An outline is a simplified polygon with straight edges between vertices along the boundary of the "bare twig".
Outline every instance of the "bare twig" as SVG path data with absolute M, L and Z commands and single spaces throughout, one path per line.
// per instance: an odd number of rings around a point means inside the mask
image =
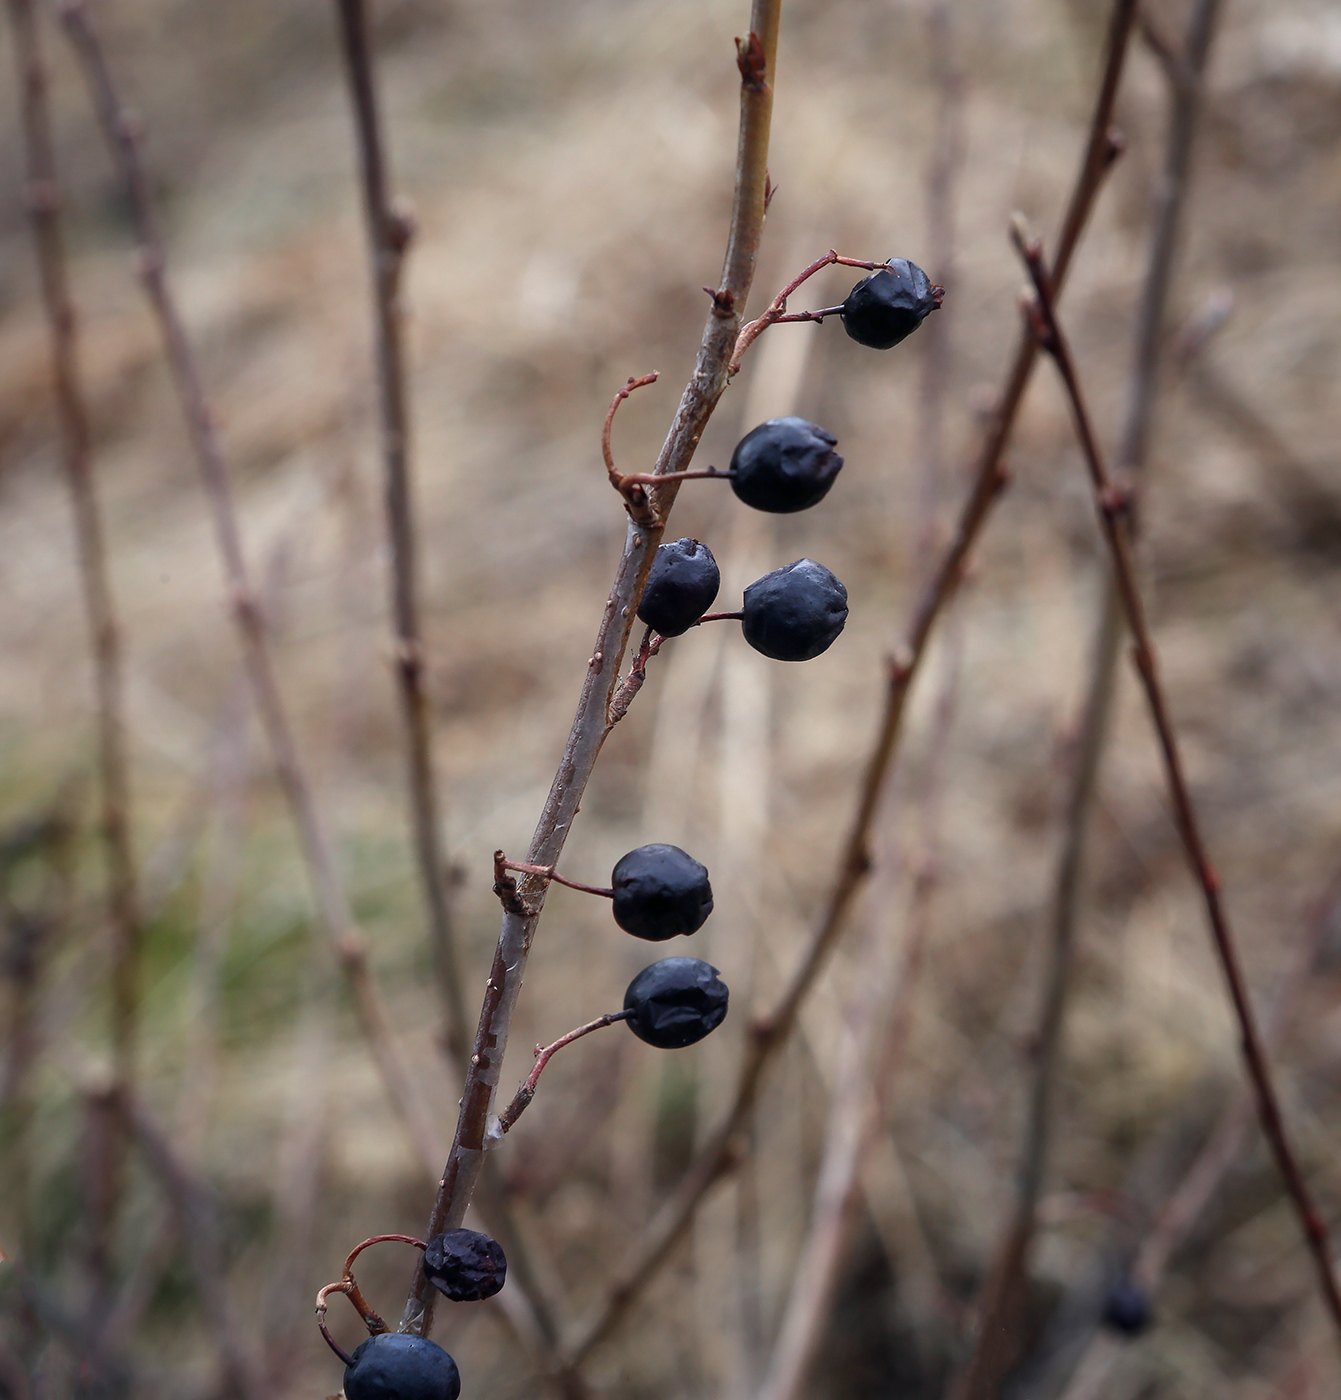
M 685 470 L 727 381 L 727 368 L 751 282 L 764 215 L 767 153 L 780 0 L 753 0 L 750 36 L 737 45 L 741 78 L 741 122 L 733 212 L 721 282 L 715 293 L 696 363 L 655 466 L 657 476 Z M 527 854 L 528 864 L 556 865 L 599 751 L 612 726 L 611 706 L 642 589 L 679 483 L 672 481 L 653 489 L 649 505 L 657 523 L 649 527 L 629 519 L 624 550 L 601 621 L 568 742 Z M 524 876 L 520 895 L 531 912 L 505 911 L 463 1093 L 456 1135 L 427 1228 L 430 1236 L 460 1224 L 481 1168 L 490 1112 L 528 954 L 544 898 L 545 882 L 538 876 Z M 431 1290 L 421 1267 L 415 1274 L 400 1329 L 424 1335 L 432 1319 Z
M 1070 789 L 1065 810 L 1065 835 L 1053 897 L 1048 977 L 1040 1019 L 1022 1155 L 1012 1215 L 992 1269 L 980 1311 L 979 1340 L 960 1393 L 975 1400 L 990 1395 L 1017 1355 L 1026 1293 L 1024 1282 L 1046 1166 L 1053 1101 L 1072 972 L 1083 860 L 1112 707 L 1123 619 L 1112 574 L 1105 577 Z M 1149 262 L 1138 309 L 1135 353 L 1121 433 L 1119 472 L 1122 479 L 1145 467 L 1162 363 L 1169 289 L 1189 183 L 1188 174 L 1200 107 L 1201 87 L 1220 0 L 1200 0 L 1193 10 L 1179 70 L 1187 80 L 1175 83 L 1162 178 L 1157 186 Z M 1143 14 L 1142 34 L 1149 43 L 1151 30 Z
M 1216 874 L 1206 850 L 1158 672 L 1158 665 L 1135 572 L 1130 521 L 1132 487 L 1115 485 L 1099 449 L 1067 341 L 1056 318 L 1048 276 L 1039 245 L 1022 240 L 1016 230 L 1016 239 L 1034 285 L 1035 299 L 1029 304 L 1032 331 L 1056 364 L 1066 390 L 1094 492 L 1127 627 L 1133 637 L 1133 658 L 1157 735 L 1177 825 L 1194 876 L 1201 887 L 1214 947 L 1225 977 L 1239 1031 L 1244 1063 L 1256 1098 L 1259 1118 L 1314 1262 L 1323 1299 L 1337 1329 L 1341 1334 L 1341 1292 L 1334 1273 L 1326 1228 L 1313 1203 L 1286 1130 Z
M 396 642 L 395 669 L 405 733 L 411 822 L 434 959 L 448 1021 L 446 1039 L 458 1063 L 464 1063 L 468 1033 L 440 839 L 440 810 L 433 758 L 420 621 L 408 400 L 399 295 L 405 254 L 414 232 L 412 218 L 392 203 L 364 0 L 337 0 L 342 42 L 354 114 L 371 269 L 384 477 L 384 500 L 391 550 L 392 616 Z
M 107 901 L 112 940 L 111 971 L 111 1038 L 114 1082 L 122 1093 L 134 1093 L 137 1054 L 139 982 L 143 928 L 131 831 L 129 766 L 123 711 L 123 675 L 120 635 L 110 577 L 101 508 L 93 479 L 91 426 L 79 366 L 76 315 L 70 292 L 45 73 L 33 0 L 9 0 L 25 151 L 26 198 L 39 270 L 42 300 L 49 328 L 52 372 L 62 445 L 62 458 L 73 509 L 80 579 L 94 665 L 100 788 L 100 825 L 107 866 Z M 118 1143 L 107 1144 L 103 1219 L 92 1222 L 93 1273 L 103 1273 L 121 1191 L 122 1155 Z
M 579 891 L 607 898 L 613 898 L 614 892 L 613 888 L 598 887 L 572 880 L 559 874 L 554 867 L 514 862 L 503 860 L 502 868 L 519 873 L 539 876 L 548 881 L 560 884 Z
M 1255 1116 L 1252 1090 L 1246 1086 L 1226 1104 L 1198 1154 L 1154 1214 L 1153 1223 L 1136 1249 L 1130 1276 L 1153 1297 L 1162 1287 L 1175 1251 L 1185 1241 L 1212 1200 L 1223 1179 L 1241 1155 Z M 1272 1053 L 1286 1040 L 1299 1001 L 1315 974 L 1319 952 L 1326 942 L 1341 903 L 1341 877 L 1334 877 L 1323 897 L 1315 905 L 1310 926 L 1273 997 L 1269 1012 L 1263 1019 L 1263 1042 Z M 1072 1376 L 1061 1400 L 1096 1400 L 1121 1352 L 1121 1343 L 1111 1343 L 1103 1333 L 1096 1333 L 1073 1365 Z
M 120 1119 L 124 1132 L 137 1143 L 151 1171 L 161 1182 L 179 1222 L 179 1230 L 200 1302 L 206 1311 L 229 1392 L 240 1400 L 262 1400 L 270 1393 L 262 1378 L 259 1362 L 242 1339 L 245 1334 L 239 1326 L 225 1284 L 225 1272 L 215 1204 L 198 1181 L 176 1155 L 167 1138 L 138 1102 L 126 1099 L 114 1091 L 106 1096 L 107 1107 Z
M 808 949 L 773 1011 L 753 1025 L 726 1117 L 706 1141 L 676 1191 L 653 1222 L 634 1261 L 610 1290 L 601 1306 L 564 1349 L 563 1366 L 576 1368 L 618 1325 L 681 1239 L 703 1197 L 735 1165 L 737 1138 L 753 1104 L 766 1067 L 789 1036 L 799 1010 L 840 935 L 852 903 L 869 870 L 869 836 L 898 744 L 908 693 L 940 613 L 956 591 L 969 554 L 1006 481 L 1001 457 L 1035 362 L 1036 349 L 1030 336 L 1021 339 L 953 536 L 934 573 L 922 589 L 904 638 L 891 662 L 882 718 L 862 775 L 855 812 L 839 860 L 837 875 Z M 1116 0 L 1108 33 L 1103 76 L 1083 160 L 1067 212 L 1053 270 L 1054 278 L 1062 281 L 1103 180 L 1120 148 L 1109 125 L 1136 7 L 1135 0 Z
M 438 1136 L 390 1029 L 369 969 L 366 948 L 356 928 L 336 866 L 333 850 L 305 771 L 274 670 L 264 619 L 245 559 L 229 473 L 190 341 L 167 276 L 165 244 L 142 155 L 139 123 L 124 106 L 84 0 L 60 0 L 60 17 L 87 78 L 99 120 L 126 187 L 139 243 L 139 271 L 160 330 L 209 503 L 233 615 L 252 692 L 270 746 L 275 771 L 296 828 L 322 928 L 350 986 L 359 1023 L 378 1066 L 389 1101 L 425 1163 L 435 1161 Z
M 491 1139 L 500 1138 L 508 1132 L 534 1097 L 540 1076 L 552 1056 L 567 1045 L 593 1032 L 630 1017 L 632 1011 L 622 1010 L 618 1012 L 607 1013 L 571 1031 L 549 1045 L 536 1047 L 534 1065 L 528 1077 L 503 1113 L 499 1115 Z
M 811 263 L 779 292 L 762 315 L 741 328 L 728 371 L 732 377 L 738 372 L 742 356 L 758 336 L 770 326 L 782 322 L 822 321 L 825 317 L 841 312 L 842 305 L 814 311 L 787 314 L 787 299 L 807 280 L 828 266 L 838 265 L 874 271 L 886 268 L 889 264 L 853 259 L 839 255 L 833 249 Z M 942 289 L 935 288 L 936 293 L 942 293 Z M 939 295 L 935 304 L 940 305 Z

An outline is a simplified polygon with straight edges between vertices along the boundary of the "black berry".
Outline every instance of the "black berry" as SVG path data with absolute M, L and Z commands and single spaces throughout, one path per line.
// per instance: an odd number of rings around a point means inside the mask
M 636 616 L 662 636 L 673 637 L 683 634 L 710 608 L 720 588 L 720 572 L 711 551 L 699 541 L 683 538 L 658 547 Z
M 716 968 L 701 959 L 674 957 L 659 961 L 644 969 L 629 985 L 624 1000 L 624 1009 L 633 1013 L 628 1020 L 629 1027 L 638 1038 L 658 1048 L 680 1048 L 696 1043 L 721 1024 L 727 1014 L 728 988 L 720 979 Z
M 827 494 L 844 462 L 833 450 L 837 439 L 824 429 L 799 417 L 782 417 L 765 422 L 748 433 L 736 447 L 731 463 L 731 485 L 738 498 L 751 507 L 773 513 L 791 513 L 812 507 Z
M 896 345 L 918 328 L 924 318 L 940 305 L 942 294 L 940 288 L 934 288 L 923 270 L 906 259 L 891 259 L 889 267 L 872 273 L 854 287 L 843 304 L 841 318 L 848 335 L 861 344 L 875 349 L 887 349 Z
M 1103 1322 L 1109 1327 L 1125 1336 L 1135 1336 L 1145 1331 L 1153 1322 L 1153 1309 L 1148 1295 L 1143 1288 L 1129 1278 L 1122 1278 L 1113 1283 L 1106 1297 L 1102 1315 Z
M 346 1400 L 456 1400 L 460 1392 L 460 1378 L 456 1364 L 450 1355 L 432 1341 L 408 1334 L 384 1333 L 370 1337 L 352 1353 L 352 1364 L 346 1367 L 343 1386 Z
M 454 1302 L 472 1302 L 487 1299 L 502 1290 L 506 1276 L 506 1258 L 500 1245 L 488 1235 L 468 1229 L 460 1228 L 436 1235 L 428 1244 L 424 1254 L 424 1272 L 437 1289 Z
M 825 652 L 841 632 L 848 616 L 846 588 L 828 569 L 812 560 L 801 559 L 764 576 L 745 589 L 742 625 L 745 641 L 769 658 L 787 661 L 805 661 Z
M 700 928 L 714 908 L 707 868 L 679 848 L 668 844 L 648 844 L 629 852 L 616 863 L 612 875 L 614 919 L 623 930 L 649 941 L 663 941 L 680 934 L 690 935 Z

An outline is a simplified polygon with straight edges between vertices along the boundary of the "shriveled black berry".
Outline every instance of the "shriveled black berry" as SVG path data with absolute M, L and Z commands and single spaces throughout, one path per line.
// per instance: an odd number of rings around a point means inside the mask
M 506 1278 L 506 1258 L 499 1243 L 482 1232 L 459 1228 L 438 1235 L 428 1242 L 423 1261 L 426 1275 L 436 1288 L 452 1301 L 471 1302 L 489 1298 L 501 1290 Z
M 456 1364 L 450 1355 L 432 1341 L 408 1334 L 387 1332 L 373 1336 L 356 1348 L 352 1355 L 352 1364 L 346 1367 L 343 1384 L 346 1400 L 456 1400 L 460 1392 L 460 1378 Z
M 812 507 L 827 494 L 844 462 L 833 450 L 837 439 L 825 429 L 796 416 L 769 420 L 753 429 L 738 444 L 731 460 L 731 485 L 738 498 L 750 507 L 773 513 L 791 513 Z
M 1105 1299 L 1102 1320 L 1109 1327 L 1125 1336 L 1136 1336 L 1147 1330 L 1153 1320 L 1153 1309 L 1148 1295 L 1142 1287 L 1129 1278 L 1122 1278 L 1112 1284 Z
M 709 547 L 696 540 L 683 538 L 658 547 L 636 616 L 662 636 L 673 637 L 683 634 L 710 608 L 720 589 L 720 572 Z
M 713 897 L 707 869 L 679 847 L 667 844 L 647 844 L 629 852 L 616 863 L 612 875 L 614 919 L 623 930 L 648 941 L 663 941 L 678 935 L 695 933 L 713 910 Z
M 653 963 L 635 977 L 626 991 L 624 1009 L 632 1012 L 627 1024 L 638 1038 L 658 1048 L 679 1048 L 696 1043 L 721 1024 L 727 1013 L 729 990 L 719 977 L 717 969 L 701 959 L 674 957 Z
M 823 653 L 841 633 L 848 616 L 846 588 L 827 568 L 809 559 L 802 559 L 769 573 L 749 586 L 744 593 L 742 629 L 746 642 L 769 658 L 787 661 L 804 661 Z
M 875 349 L 887 349 L 896 345 L 918 328 L 924 318 L 940 305 L 940 291 L 934 288 L 921 268 L 905 259 L 892 259 L 888 268 L 871 273 L 854 287 L 843 304 L 841 318 L 848 335 L 861 344 Z

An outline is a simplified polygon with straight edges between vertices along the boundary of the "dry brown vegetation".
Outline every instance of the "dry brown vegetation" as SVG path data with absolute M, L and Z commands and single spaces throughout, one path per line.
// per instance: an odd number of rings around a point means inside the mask
M 819 253 L 911 257 L 946 284 L 944 424 L 925 405 L 926 331 L 885 355 L 861 350 L 833 323 L 768 330 L 718 410 L 698 460 L 723 466 L 742 430 L 792 409 L 834 430 L 848 465 L 821 510 L 755 517 L 719 483 L 686 483 L 670 531 L 707 540 L 724 568 L 723 608 L 759 573 L 806 554 L 848 584 L 852 621 L 829 654 L 802 667 L 765 662 L 724 625 L 670 643 L 602 757 L 562 864 L 597 885 L 630 846 L 675 841 L 709 865 L 719 907 L 693 943 L 733 988 L 732 1016 L 708 1042 L 665 1058 L 615 1027 L 564 1051 L 497 1157 L 543 1293 L 565 1328 L 587 1315 L 724 1105 L 751 1008 L 774 1002 L 829 884 L 894 645 L 1018 331 L 1021 272 L 1005 233 L 1013 209 L 1054 237 L 1088 117 L 1107 7 L 1096 0 L 995 0 L 951 9 L 964 149 L 954 171 L 954 246 L 929 245 L 926 187 L 939 105 L 925 3 L 785 4 L 770 167 L 776 186 L 751 308 Z M 729 211 L 742 4 L 398 0 L 378 7 L 379 62 L 396 185 L 417 212 L 406 281 L 430 697 L 461 956 L 473 1005 L 494 943 L 493 849 L 523 855 L 563 740 L 624 526 L 598 451 L 609 396 L 630 374 L 663 373 L 622 408 L 614 438 L 625 471 L 649 469 L 696 345 Z M 1067 777 L 1101 578 L 1101 545 L 1065 402 L 1041 365 L 1008 453 L 1013 480 L 920 678 L 864 904 L 762 1092 L 751 1166 L 707 1199 L 689 1241 L 586 1371 L 597 1396 L 753 1395 L 766 1361 L 807 1217 L 846 1023 L 881 939 L 897 954 L 918 929 L 926 956 L 897 983 L 908 1017 L 890 1103 L 811 1393 L 848 1400 L 942 1395 L 1012 1196 Z M 265 1395 L 323 1397 L 339 1376 L 310 1319 L 311 1297 L 363 1235 L 423 1228 L 433 1184 L 388 1108 L 325 944 L 246 692 L 181 417 L 130 267 L 128 215 L 67 49 L 46 25 L 86 378 L 126 657 L 135 836 L 147 917 L 141 1095 L 208 1196 L 239 1331 L 268 1368 Z M 1341 837 L 1341 488 L 1336 457 L 1341 341 L 1341 24 L 1322 0 L 1229 0 L 1217 38 L 1169 319 L 1175 328 L 1228 288 L 1234 313 L 1192 362 L 1169 361 L 1156 417 L 1140 554 L 1168 692 L 1259 1006 L 1290 986 L 1277 1060 L 1286 1113 L 1324 1216 L 1339 1216 Z M 105 0 L 107 49 L 143 117 L 179 291 L 220 423 L 288 697 L 396 1031 L 448 1142 L 460 1080 L 446 1061 L 409 841 L 389 645 L 364 244 L 331 7 L 321 1 Z M 105 1351 L 89 1361 L 84 1214 L 95 1096 L 107 1081 L 106 960 L 88 656 L 21 185 L 17 113 L 6 82 L 0 172 L 0 886 L 6 954 L 0 1248 L 23 1259 L 29 1290 L 0 1264 L 0 1395 L 202 1397 L 223 1394 L 211 1320 L 201 1308 L 159 1176 L 131 1158 Z M 1136 687 L 1124 670 L 1100 789 L 1031 1307 L 1034 1358 L 1012 1395 L 1058 1396 L 1104 1291 L 1243 1082 L 1233 1031 Z M 1341 1390 L 1336 1348 L 1271 1162 L 1253 1129 L 1173 1259 L 1151 1332 L 1125 1345 L 1096 1397 L 1325 1397 Z M 1111 440 L 1122 409 L 1168 105 L 1165 74 L 1137 43 L 1117 107 L 1127 145 L 1078 254 L 1064 310 L 1102 433 Z M 555 889 L 536 946 L 503 1085 L 524 1079 L 532 1046 L 614 1007 L 649 951 L 616 931 L 603 902 Z M 495 1311 L 472 1306 L 438 1319 L 472 1400 L 536 1393 L 544 1366 Z M 390 1245 L 366 1257 L 365 1290 L 394 1317 L 409 1263 Z M 853 278 L 825 272 L 796 305 L 832 305 Z M 1183 4 L 1149 6 L 1163 33 L 1181 33 Z

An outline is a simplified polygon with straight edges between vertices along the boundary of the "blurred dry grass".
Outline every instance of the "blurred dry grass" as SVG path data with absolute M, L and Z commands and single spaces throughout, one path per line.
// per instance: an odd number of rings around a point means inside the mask
M 432 701 L 469 986 L 482 980 L 496 929 L 488 855 L 524 849 L 565 732 L 623 525 L 598 460 L 600 415 L 627 374 L 663 372 L 621 411 L 615 446 L 624 465 L 649 463 L 691 361 L 727 215 L 736 112 L 731 43 L 743 10 L 717 3 L 405 1 L 379 6 L 382 69 L 397 180 L 420 224 L 407 275 Z M 309 1299 L 363 1234 L 421 1228 L 431 1193 L 388 1111 L 322 948 L 309 937 L 307 891 L 258 736 L 238 726 L 238 660 L 179 416 L 127 263 L 126 215 L 65 53 L 49 34 L 83 341 L 129 666 L 136 830 L 154 914 L 145 979 L 146 1091 L 223 1202 L 233 1291 L 276 1359 L 275 1396 L 326 1395 L 337 1374 L 310 1321 Z M 723 631 L 675 642 L 604 754 L 565 858 L 572 875 L 600 882 L 618 854 L 646 839 L 682 843 L 711 866 L 721 911 L 694 941 L 736 991 L 723 1033 L 668 1061 L 616 1030 L 560 1056 L 501 1158 L 547 1292 L 569 1320 L 592 1304 L 724 1095 L 751 998 L 767 1003 L 786 976 L 829 875 L 891 644 L 913 594 L 919 341 L 876 357 L 828 326 L 772 330 L 719 410 L 700 459 L 723 465 L 739 432 L 787 401 L 836 432 L 849 465 L 822 510 L 759 524 L 706 482 L 684 490 L 672 531 L 708 540 L 731 587 L 804 553 L 833 566 L 851 590 L 852 622 L 830 654 L 807 667 L 768 666 Z M 387 632 L 364 265 L 345 105 L 326 4 L 115 0 L 104 6 L 111 50 L 144 114 L 186 313 L 203 353 L 301 732 L 397 1024 L 448 1134 L 456 1092 L 443 1061 L 405 827 Z M 1218 47 L 1175 303 L 1181 318 L 1225 285 L 1236 301 L 1210 362 L 1289 444 L 1284 462 L 1187 380 L 1169 381 L 1158 419 L 1144 549 L 1168 684 L 1255 988 L 1268 998 L 1336 871 L 1341 827 L 1338 436 L 1341 33 L 1334 8 L 1307 0 L 1234 0 Z M 958 610 L 959 705 L 940 771 L 940 880 L 887 1149 L 814 1390 L 844 1396 L 934 1396 L 1010 1195 L 1065 766 L 1096 594 L 1096 536 L 1061 397 L 1041 374 L 1009 454 L 1015 477 Z M 105 1075 L 88 666 L 9 111 L 0 144 L 0 827 L 59 808 L 75 835 L 9 870 L 8 902 L 42 925 L 28 1197 L 6 1191 L 0 1227 L 32 1249 L 56 1315 L 80 1302 L 79 1094 Z M 1124 678 L 1117 741 L 1106 765 L 1041 1272 L 1045 1291 L 1089 1289 L 1112 1244 L 1107 1198 L 1156 1205 L 1238 1078 L 1234 1041 L 1136 695 Z M 925 171 L 934 105 L 922 5 L 802 2 L 786 7 L 760 296 L 823 248 L 939 264 L 925 237 Z M 1003 231 L 1015 207 L 1051 233 L 1078 148 L 1104 13 L 1098 0 L 994 0 L 955 12 L 968 147 L 958 186 L 957 272 L 941 314 L 953 348 L 947 461 L 959 462 L 1015 334 L 1019 280 Z M 772 1329 L 805 1217 L 843 1007 L 862 968 L 844 951 L 827 976 L 758 1114 L 760 1257 L 742 1267 L 734 1186 L 706 1205 L 693 1242 L 592 1369 L 601 1393 L 654 1397 L 747 1389 L 751 1308 Z M 1130 1348 L 1106 1396 L 1255 1397 L 1337 1393 L 1341 1380 L 1294 1227 L 1260 1146 L 1251 1147 L 1176 1264 L 1154 1332 Z M 1105 428 L 1119 414 L 1165 102 L 1160 74 L 1138 51 L 1118 108 L 1130 144 L 1078 259 L 1067 314 Z M 528 1047 L 615 1005 L 647 952 L 614 935 L 605 908 L 562 889 L 550 899 L 504 1083 L 522 1078 Z M 219 1384 L 176 1248 L 160 1240 L 161 1194 L 136 1174 L 121 1262 L 148 1290 L 138 1328 L 113 1340 L 135 1364 L 135 1396 L 213 1396 Z M 1336 929 L 1281 1057 L 1287 1106 L 1324 1209 L 1338 1215 Z M 530 1366 L 493 1322 L 453 1317 L 440 1328 L 474 1396 L 530 1392 Z M 9 1288 L 2 1343 L 44 1376 L 42 1396 L 83 1393 L 51 1321 L 35 1329 Z M 918 690 L 907 759 L 918 766 L 947 649 Z M 406 1261 L 369 1258 L 369 1293 L 394 1309 Z M 922 815 L 902 801 L 886 842 L 915 851 Z M 863 911 L 902 938 L 901 895 Z M 812 305 L 843 295 L 837 274 L 818 280 Z M 207 1072 L 182 1092 L 193 1043 Z

